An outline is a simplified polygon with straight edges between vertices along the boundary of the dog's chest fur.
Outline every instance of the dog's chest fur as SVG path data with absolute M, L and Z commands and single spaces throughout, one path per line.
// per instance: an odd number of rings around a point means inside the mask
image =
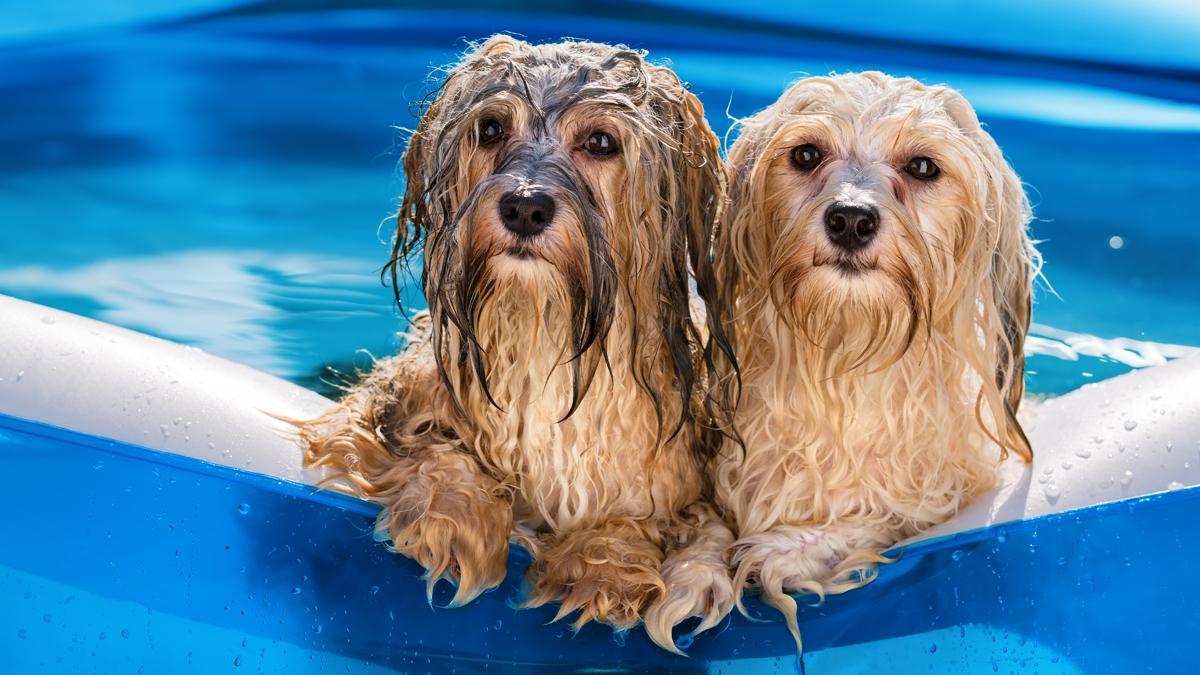
M 890 366 L 872 374 L 847 374 L 817 348 L 794 339 L 765 347 L 747 360 L 745 367 L 746 395 L 736 417 L 746 443 L 746 462 L 727 462 L 718 482 L 725 502 L 736 514 L 743 536 L 779 524 L 819 524 L 827 520 L 856 521 L 868 528 L 910 534 L 953 515 L 970 497 L 992 484 L 996 461 L 983 450 L 989 444 L 978 421 L 966 367 L 952 351 L 932 341 L 927 349 L 915 349 Z
M 609 336 L 609 362 L 596 364 L 593 381 L 574 412 L 564 419 L 572 400 L 572 375 L 565 320 L 553 306 L 534 313 L 526 297 L 498 298 L 478 339 L 486 354 L 488 387 L 498 407 L 491 404 L 473 379 L 459 392 L 469 416 L 461 420 L 459 435 L 493 475 L 515 488 L 514 514 L 527 525 L 562 530 L 586 526 L 612 516 L 645 516 L 658 511 L 669 513 L 694 496 L 698 482 L 687 453 L 687 430 L 658 449 L 658 423 L 651 402 L 633 378 L 632 356 L 620 341 L 627 333 L 619 310 Z M 666 408 L 667 424 L 678 414 L 678 406 Z

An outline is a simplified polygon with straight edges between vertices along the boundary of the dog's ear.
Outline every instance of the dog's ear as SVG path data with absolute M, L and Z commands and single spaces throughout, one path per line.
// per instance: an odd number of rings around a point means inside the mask
M 439 205 L 432 202 L 437 191 L 432 184 L 437 178 L 432 172 L 439 163 L 432 161 L 439 139 L 449 122 L 443 110 L 447 105 L 447 98 L 456 95 L 453 85 L 456 78 L 475 69 L 489 67 L 526 44 L 508 35 L 496 34 L 482 42 L 472 43 L 457 64 L 448 72 L 447 76 L 416 105 L 416 114 L 419 119 L 417 128 L 410 137 L 402 159 L 402 166 L 405 178 L 405 188 L 398 214 L 391 258 L 383 270 L 384 275 L 390 275 L 390 281 L 399 303 L 401 285 L 398 279 L 401 269 L 408 264 L 412 255 L 420 248 L 423 237 L 427 234 Z M 443 174 L 449 174 L 443 166 Z
M 992 137 L 982 128 L 972 107 L 960 94 L 946 88 L 942 92 L 945 109 L 961 130 L 966 133 L 976 146 L 982 172 L 979 182 L 986 194 L 982 196 L 980 218 L 990 260 L 980 260 L 988 269 L 983 297 L 979 298 L 980 304 L 993 312 L 988 330 L 995 344 L 995 379 L 1001 400 L 1003 423 L 997 420 L 1005 450 L 1015 452 L 1027 462 L 1032 460 L 1032 448 L 1016 416 L 1024 394 L 1024 345 L 1031 321 L 1032 285 L 1040 264 L 1040 258 L 1029 237 L 1027 227 L 1032 218 L 1030 205 L 1019 178 Z
M 676 178 L 678 185 L 677 193 L 684 202 L 678 205 L 676 212 L 685 233 L 688 253 L 697 292 L 704 302 L 707 334 L 702 341 L 705 360 L 705 403 L 712 422 L 723 428 L 731 428 L 733 411 L 738 393 L 736 374 L 738 370 L 734 341 L 733 320 L 733 260 L 726 260 L 725 243 L 728 239 L 723 220 L 726 201 L 726 170 L 720 156 L 720 143 L 706 119 L 703 106 L 695 94 L 681 87 L 679 106 L 679 143 L 682 159 Z

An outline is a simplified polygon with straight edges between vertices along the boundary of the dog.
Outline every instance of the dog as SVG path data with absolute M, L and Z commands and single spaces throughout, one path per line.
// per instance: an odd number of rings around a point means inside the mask
M 431 97 L 402 160 L 407 182 L 388 272 L 399 301 L 400 275 L 418 252 L 427 311 L 417 316 L 403 353 L 383 360 L 331 412 L 300 426 L 308 464 L 337 469 L 343 486 L 382 504 L 376 535 L 426 568 L 427 595 L 442 578 L 457 585 L 451 605 L 462 605 L 503 581 L 510 537 L 531 551 L 525 606 L 561 602 L 556 620 L 578 610 L 575 629 L 594 620 L 624 631 L 645 617 L 657 642 L 674 651 L 670 628 L 692 615 L 707 629 L 733 607 L 734 595 L 725 555 L 734 536 L 705 500 L 707 465 L 716 451 L 699 420 L 704 327 L 692 316 L 689 268 L 695 270 L 700 292 L 712 283 L 707 259 L 724 191 L 724 168 L 701 104 L 670 69 L 648 63 L 643 51 L 580 41 L 536 45 L 499 34 L 470 49 Z
M 955 90 L 873 72 L 801 79 L 773 104 L 743 122 L 728 157 L 729 197 L 727 224 L 714 244 L 716 272 L 741 370 L 724 368 L 726 386 L 737 389 L 736 429 L 741 442 L 723 450 L 716 471 L 718 502 L 737 527 L 731 559 L 740 610 L 742 590 L 757 587 L 765 601 L 782 611 L 800 648 L 793 591 L 822 597 L 870 582 L 887 548 L 949 517 L 996 482 L 999 463 L 1012 452 L 1029 462 L 1033 453 L 1016 417 L 1023 393 L 1023 344 L 1030 321 L 1032 284 L 1041 261 L 1026 231 L 1032 212 L 1020 182 L 968 102 Z

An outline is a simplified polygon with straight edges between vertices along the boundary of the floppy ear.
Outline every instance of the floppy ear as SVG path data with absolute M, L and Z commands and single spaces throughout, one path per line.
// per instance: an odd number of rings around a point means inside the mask
M 438 177 L 432 174 L 435 163 L 431 160 L 440 136 L 448 123 L 443 113 L 452 84 L 459 75 L 491 64 L 525 44 L 509 35 L 497 34 L 480 43 L 473 43 L 443 80 L 417 104 L 418 127 L 409 139 L 402 161 L 405 178 L 405 190 L 398 214 L 391 258 L 383 271 L 384 278 L 389 277 L 398 303 L 400 302 L 400 285 L 398 279 L 401 269 L 408 264 L 413 253 L 417 251 L 434 220 L 439 205 L 433 202 L 435 190 L 433 184 Z
M 991 262 L 991 280 L 993 300 L 1001 330 L 997 336 L 997 359 L 996 382 L 1002 396 L 1007 423 L 1006 445 L 1028 462 L 1032 460 L 1032 448 L 1016 416 L 1025 390 L 1024 373 L 1024 345 L 1031 321 L 1032 282 L 1036 272 L 1038 256 L 1028 236 L 1027 227 L 1031 219 L 1031 209 L 1019 179 L 989 135 L 980 141 L 987 149 L 994 190 L 987 207 L 999 232 Z
M 993 326 L 988 330 L 995 342 L 995 382 L 1001 398 L 1003 425 L 997 420 L 1005 452 L 1014 451 L 1027 462 L 1032 460 L 1032 448 L 1016 416 L 1025 390 L 1024 375 L 1024 345 L 1031 319 L 1032 284 L 1040 264 L 1040 257 L 1028 235 L 1027 227 L 1032 218 L 1031 208 L 1019 178 L 991 136 L 983 130 L 973 109 L 963 97 L 953 90 L 945 89 L 942 96 L 945 108 L 955 122 L 975 143 L 981 161 L 983 174 L 981 181 L 986 191 L 982 206 L 982 225 L 987 232 L 985 239 L 990 245 L 990 259 L 985 284 L 987 296 L 979 299 L 994 310 Z
M 705 118 L 703 105 L 693 93 L 681 87 L 679 106 L 679 145 L 682 156 L 677 172 L 679 203 L 676 213 L 686 237 L 688 256 L 698 293 L 705 304 L 706 335 L 702 340 L 706 368 L 705 379 L 712 385 L 706 393 L 707 412 L 723 427 L 730 426 L 737 394 L 734 379 L 738 369 L 734 347 L 732 278 L 726 276 L 732 261 L 723 260 L 722 242 L 726 237 L 722 230 L 726 191 L 726 171 L 719 152 L 720 143 Z M 717 384 L 717 374 L 724 374 L 723 384 Z

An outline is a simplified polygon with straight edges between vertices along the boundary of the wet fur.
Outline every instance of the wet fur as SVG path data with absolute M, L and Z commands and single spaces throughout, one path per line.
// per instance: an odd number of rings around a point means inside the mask
M 1015 416 L 1023 391 L 1023 342 L 1029 325 L 1031 284 L 1040 261 L 1025 231 L 1031 212 L 1019 180 L 966 101 L 955 91 L 871 72 L 805 79 L 792 86 L 777 102 L 744 122 L 729 155 L 730 195 L 727 223 L 716 246 L 716 274 L 724 286 L 715 297 L 729 303 L 718 314 L 731 316 L 741 371 L 724 368 L 723 387 L 740 398 L 735 422 L 742 444 L 728 443 L 717 470 L 718 501 L 736 523 L 738 538 L 731 549 L 737 592 L 753 587 L 784 613 L 799 644 L 792 592 L 822 594 L 847 590 L 870 581 L 885 549 L 951 516 L 996 481 L 998 462 L 1011 451 L 1029 461 L 1032 452 Z M 866 272 L 840 271 L 820 220 L 830 202 L 855 199 L 880 211 L 880 232 L 859 260 Z M 900 171 L 912 156 L 932 156 L 943 169 L 937 182 L 921 183 Z M 788 160 L 792 148 L 808 143 L 820 146 L 826 159 L 811 174 L 800 171 Z
M 526 545 L 536 559 L 528 571 L 528 606 L 561 601 L 560 617 L 577 610 L 576 627 L 595 619 L 625 630 L 649 613 L 659 643 L 672 650 L 671 627 L 690 616 L 711 614 L 710 597 L 733 605 L 727 568 L 705 547 L 696 548 L 698 574 L 715 564 L 721 575 L 662 575 L 691 556 L 697 528 L 717 528 L 719 519 L 697 517 L 706 489 L 705 469 L 717 449 L 698 420 L 703 405 L 701 330 L 689 313 L 689 262 L 707 293 L 713 276 L 706 261 L 725 179 L 714 138 L 697 100 L 669 69 L 649 64 L 640 52 L 582 41 L 535 45 L 499 35 L 472 49 L 449 73 L 427 107 L 403 159 L 407 182 L 390 270 L 397 292 L 406 263 L 421 257 L 421 284 L 430 310 L 417 317 L 403 353 L 380 362 L 337 408 L 301 427 L 309 464 L 338 469 L 342 485 L 385 506 L 377 525 L 381 537 L 425 566 L 430 589 L 441 578 L 457 583 L 456 604 L 467 602 L 502 580 L 509 537 Z M 534 183 L 554 196 L 559 209 L 552 226 L 532 243 L 517 242 L 496 221 L 498 195 Z M 600 161 L 578 155 L 578 140 L 597 127 L 620 138 L 621 156 Z M 482 119 L 501 119 L 512 135 L 494 146 L 481 146 L 478 130 Z M 526 243 L 527 258 L 516 260 L 507 252 Z

